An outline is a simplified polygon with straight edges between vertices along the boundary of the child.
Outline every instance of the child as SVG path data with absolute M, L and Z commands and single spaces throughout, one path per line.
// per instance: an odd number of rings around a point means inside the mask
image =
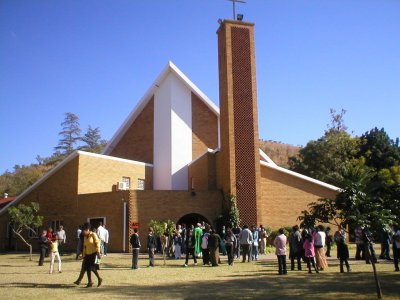
M 50 269 L 49 273 L 51 274 L 53 273 L 54 263 L 55 258 L 57 257 L 58 265 L 58 270 L 60 274 L 61 272 L 61 259 L 58 250 L 58 242 L 56 238 L 56 236 L 53 236 L 50 243 Z
M 307 273 L 312 273 L 310 264 L 312 264 L 313 268 L 315 269 L 316 273 L 319 273 L 318 269 L 316 268 L 315 259 L 314 240 L 312 234 L 306 229 L 304 229 L 304 241 L 303 246 L 305 253 L 304 252 L 307 263 L 307 265 L 309 272 Z

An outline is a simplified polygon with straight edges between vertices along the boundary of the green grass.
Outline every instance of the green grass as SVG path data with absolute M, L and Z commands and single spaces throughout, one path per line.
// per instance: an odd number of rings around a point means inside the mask
M 155 268 L 147 268 L 148 261 L 146 255 L 142 255 L 139 262 L 141 269 L 131 271 L 131 256 L 127 254 L 111 254 L 103 258 L 100 273 L 104 281 L 101 287 L 85 288 L 86 275 L 80 287 L 73 284 L 79 273 L 81 261 L 76 261 L 72 255 L 63 256 L 63 273 L 48 274 L 49 262 L 47 258 L 44 267 L 37 266 L 38 255 L 34 256 L 35 261 L 29 261 L 28 255 L 19 254 L 0 255 L 0 299 L 89 299 L 115 299 L 125 298 L 148 299 L 376 299 L 376 290 L 371 266 L 359 261 L 351 261 L 353 272 L 340 274 L 337 259 L 329 258 L 329 270 L 316 274 L 309 274 L 305 271 L 294 271 L 285 276 L 277 276 L 277 264 L 274 254 L 263 255 L 258 262 L 244 263 L 237 261 L 234 266 L 227 266 L 226 257 L 222 257 L 222 265 L 214 267 L 193 266 L 193 261 L 189 261 L 189 268 L 182 268 L 183 260 L 167 260 L 164 267 L 162 257 L 157 257 Z M 392 262 L 381 261 L 377 268 L 384 299 L 400 299 L 400 273 L 395 273 Z

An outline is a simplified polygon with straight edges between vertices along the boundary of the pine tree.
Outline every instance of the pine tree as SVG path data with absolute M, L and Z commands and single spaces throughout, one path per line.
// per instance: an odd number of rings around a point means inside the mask
M 107 142 L 103 139 L 101 139 L 100 129 L 98 127 L 94 128 L 93 128 L 89 125 L 88 129 L 84 136 L 81 139 L 81 141 L 86 144 L 80 148 L 82 150 L 95 153 L 101 153 L 105 146 Z
M 56 153 L 58 152 L 62 155 L 68 155 L 74 151 L 77 143 L 81 138 L 80 134 L 81 134 L 80 124 L 79 123 L 79 118 L 73 113 L 69 112 L 65 114 L 65 120 L 61 123 L 62 129 L 59 133 L 61 137 L 58 143 L 58 145 L 54 148 Z

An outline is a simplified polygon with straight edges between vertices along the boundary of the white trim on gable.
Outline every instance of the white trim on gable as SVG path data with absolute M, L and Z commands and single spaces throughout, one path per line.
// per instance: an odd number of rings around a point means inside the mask
M 278 171 L 304 180 L 318 185 L 337 192 L 340 192 L 341 190 L 340 188 L 326 183 L 307 176 L 298 173 L 284 168 L 276 165 L 270 164 L 266 162 L 262 161 L 259 161 L 261 165 Z
M 158 88 L 169 74 L 171 72 L 175 74 L 183 83 L 186 86 L 205 103 L 218 118 L 218 124 L 219 122 L 219 108 L 185 75 L 170 61 L 169 61 L 157 78 L 149 88 L 144 95 L 119 128 L 109 142 L 105 148 L 102 154 L 109 155 L 111 152 L 121 139 L 129 128 L 139 115 L 148 103 Z
M 276 166 L 276 165 L 270 157 L 260 148 L 259 151 L 260 156 L 265 162 Z
M 130 160 L 109 156 L 93 153 L 82 151 L 74 151 L 55 167 L 38 180 L 21 194 L 16 198 L 0 210 L 0 215 L 7 211 L 9 207 L 16 204 L 28 194 L 59 170 L 69 162 L 73 160 L 76 157 L 80 155 L 92 156 L 93 157 L 111 160 L 127 163 L 139 165 L 145 165 L 143 166 L 153 167 L 153 165 L 151 164 Z

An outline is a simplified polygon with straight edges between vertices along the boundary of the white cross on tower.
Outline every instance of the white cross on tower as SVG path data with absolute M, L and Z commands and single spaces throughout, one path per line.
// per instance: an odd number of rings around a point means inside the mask
M 235 7 L 236 3 L 247 3 L 243 0 L 229 0 L 227 1 L 231 1 L 233 5 L 233 20 L 236 20 L 236 9 Z

